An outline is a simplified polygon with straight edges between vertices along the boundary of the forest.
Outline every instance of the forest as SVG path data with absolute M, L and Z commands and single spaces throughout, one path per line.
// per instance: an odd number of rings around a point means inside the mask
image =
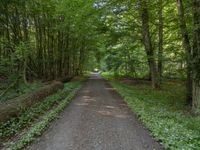
M 42 131 L 58 114 L 73 97 L 80 87 L 89 77 L 91 72 L 98 71 L 125 100 L 128 105 L 151 132 L 157 141 L 161 141 L 166 149 L 199 149 L 200 145 L 200 63 L 200 0 L 118 0 L 4 0 L 0 0 L 0 7 L 0 127 L 0 148 L 23 149 L 35 136 L 39 136 Z M 8 144 L 10 140 L 24 129 L 29 128 L 33 121 L 41 123 L 36 134 L 36 129 L 32 129 L 14 144 Z M 40 122 L 36 121 L 41 115 L 51 118 Z M 50 110 L 54 111 L 46 116 L 46 115 Z M 132 99 L 142 99 L 136 101 Z

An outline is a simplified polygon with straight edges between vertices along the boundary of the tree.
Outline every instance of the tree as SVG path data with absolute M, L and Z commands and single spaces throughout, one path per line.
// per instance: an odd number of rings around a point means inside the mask
M 95 33 L 96 27 L 95 22 L 99 20 L 95 19 L 99 12 L 96 12 L 93 6 L 93 0 L 85 2 L 77 0 L 74 1 L 64 0 L 55 1 L 57 0 L 48 1 L 38 0 L 10 0 L 8 1 L 4 0 L 0 2 L 1 12 L 1 17 L 0 46 L 0 57 L 13 64 L 8 67 L 12 74 L 19 74 L 23 71 L 23 77 L 24 81 L 33 79 L 52 80 L 56 78 L 60 78 L 66 76 L 71 76 L 78 75 L 83 72 L 85 67 L 87 54 L 93 54 L 89 52 L 96 43 L 94 39 L 96 37 Z M 26 51 L 28 55 L 21 55 L 21 51 Z M 5 61 L 1 60 L 0 65 L 5 66 Z M 31 45 L 31 49 L 28 45 Z
M 193 0 L 193 17 L 194 21 L 193 34 L 193 102 L 193 111 L 196 112 L 200 107 L 200 1 L 198 0 Z
M 146 0 L 142 0 L 141 3 L 141 14 L 142 24 L 143 40 L 145 48 L 145 49 L 148 59 L 149 66 L 151 79 L 152 85 L 153 88 L 157 88 L 158 86 L 157 72 L 155 59 L 154 52 L 152 45 L 152 44 L 149 28 L 149 15 L 147 2 Z
M 159 38 L 158 51 L 158 71 L 159 85 L 158 85 L 160 88 L 162 78 L 163 66 L 163 0 L 159 0 L 158 4 L 159 10 L 158 9 L 159 19 L 159 26 L 158 24 L 159 28 L 158 26 L 159 30 L 159 36 L 158 34 Z
M 177 6 L 179 18 L 181 32 L 183 41 L 183 45 L 185 50 L 186 59 L 187 67 L 187 79 L 186 83 L 187 91 L 187 102 L 190 106 L 192 103 L 192 80 L 191 59 L 191 46 L 187 28 L 185 19 L 183 3 L 182 0 L 177 0 Z

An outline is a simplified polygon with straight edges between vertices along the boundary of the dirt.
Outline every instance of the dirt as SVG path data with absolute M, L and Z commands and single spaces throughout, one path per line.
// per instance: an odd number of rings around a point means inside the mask
M 47 131 L 32 145 L 26 148 L 29 150 L 163 150 L 163 147 L 151 137 L 149 131 L 146 129 L 144 127 L 133 113 L 129 109 L 125 103 L 122 99 L 113 89 L 108 83 L 97 74 L 93 74 L 91 77 L 83 86 L 76 97 L 60 115 L 58 119 L 52 123 Z

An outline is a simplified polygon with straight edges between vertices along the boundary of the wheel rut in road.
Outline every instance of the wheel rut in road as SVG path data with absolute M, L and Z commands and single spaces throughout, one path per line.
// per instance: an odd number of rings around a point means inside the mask
M 108 83 L 97 74 L 93 74 L 84 84 L 72 102 L 66 108 L 60 115 L 58 119 L 52 123 L 47 131 L 45 131 L 43 135 L 36 140 L 31 146 L 27 147 L 28 150 L 163 150 L 164 148 L 150 136 L 150 132 L 146 129 L 144 127 L 133 113 L 132 113 L 123 100 L 113 89 Z

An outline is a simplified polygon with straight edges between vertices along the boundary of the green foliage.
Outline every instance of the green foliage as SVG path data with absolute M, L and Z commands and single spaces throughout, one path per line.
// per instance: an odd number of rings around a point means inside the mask
M 57 92 L 57 93 L 50 96 L 44 99 L 43 101 L 36 104 L 30 108 L 27 109 L 20 113 L 18 117 L 11 118 L 10 120 L 4 123 L 0 123 L 0 138 L 3 138 L 11 136 L 15 134 L 20 131 L 24 128 L 31 125 L 33 121 L 46 112 L 55 105 L 59 103 L 75 89 L 79 86 L 80 86 L 80 82 L 69 82 L 71 83 L 67 83 L 64 85 L 64 89 Z
M 124 99 L 127 103 L 130 108 L 136 113 L 139 118 L 151 131 L 153 136 L 158 140 L 160 140 L 165 147 L 171 149 L 183 149 L 187 150 L 192 149 L 198 150 L 200 146 L 200 127 L 199 125 L 200 121 L 200 117 L 192 117 L 188 112 L 188 108 L 186 107 L 184 99 L 185 99 L 184 93 L 185 91 L 182 84 L 178 83 L 170 82 L 164 85 L 162 90 L 152 90 L 148 85 L 142 85 L 132 86 L 116 81 L 111 81 L 112 85 L 116 90 Z
M 27 59 L 28 55 L 29 56 L 31 52 L 30 48 L 31 49 L 29 44 L 24 42 L 20 42 L 18 46 L 16 48 L 15 52 L 16 58 L 22 61 L 26 61 L 24 60 Z
M 20 1 L 12 0 L 0 0 L 1 18 L 0 41 L 0 78 L 3 74 L 6 78 L 8 74 L 14 74 L 18 75 L 22 73 L 25 80 L 40 79 L 48 80 L 70 75 L 73 76 L 79 74 L 88 69 L 87 66 L 89 58 L 93 58 L 94 54 L 90 52 L 96 50 L 96 44 L 99 39 L 97 32 L 98 17 L 99 12 L 93 7 L 94 0 L 88 0 L 87 2 L 78 0 L 70 1 L 72 0 L 49 0 L 51 1 L 43 0 L 18 0 Z
M 147 76 L 149 71 L 147 58 L 148 58 L 146 53 L 144 49 L 142 37 L 142 27 L 139 1 L 116 1 L 112 3 L 105 2 L 104 7 L 105 11 L 102 16 L 102 25 L 104 29 L 104 46 L 106 50 L 104 57 L 104 62 L 102 66 L 103 71 L 110 71 L 130 76 L 136 77 L 140 77 Z M 151 39 L 153 50 L 155 54 L 154 56 L 157 63 L 158 58 L 159 30 L 159 17 L 158 8 L 163 7 L 163 17 L 164 21 L 163 32 L 164 37 L 163 38 L 164 43 L 162 44 L 164 50 L 162 58 L 163 70 L 163 76 L 174 78 L 186 78 L 185 52 L 182 46 L 182 42 L 181 35 L 179 29 L 179 25 L 177 17 L 176 2 L 172 0 L 168 1 L 163 1 L 163 6 L 159 6 L 159 1 L 157 0 L 153 1 L 148 1 L 149 21 Z M 188 11 L 186 20 L 189 22 L 189 26 L 191 29 L 191 6 L 187 3 L 186 7 Z
M 43 131 L 47 128 L 50 122 L 57 118 L 58 114 L 64 109 L 69 102 L 75 95 L 77 91 L 80 87 L 80 85 L 79 85 L 74 89 L 70 93 L 64 100 L 60 101 L 59 105 L 48 113 L 41 121 L 37 123 L 33 126 L 17 141 L 8 148 L 8 150 L 18 150 L 23 148 L 27 145 L 34 141 L 37 136 L 41 135 Z
M 39 82 L 37 82 L 29 84 L 25 84 L 21 81 L 19 81 L 16 85 L 7 92 L 4 96 L 0 97 L 0 103 L 3 102 L 10 100 L 12 100 L 14 98 L 26 93 L 29 93 L 43 86 L 43 84 Z M 1 86 L 0 89 L 1 87 L 0 93 L 4 91 L 13 80 L 16 80 L 16 77 L 9 77 L 11 78 L 7 81 L 5 80 L 4 82 L 0 82 Z M 14 79 L 11 79 L 12 78 Z

